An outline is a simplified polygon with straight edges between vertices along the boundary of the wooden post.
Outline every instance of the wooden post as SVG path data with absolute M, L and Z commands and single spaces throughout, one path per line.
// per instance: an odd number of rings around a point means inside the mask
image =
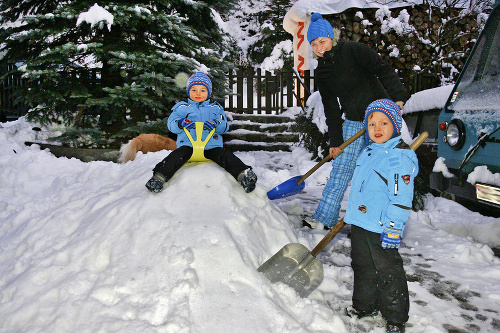
M 237 110 L 238 114 L 239 112 L 243 113 L 243 80 L 244 72 L 243 74 L 244 69 L 242 68 L 238 68 L 237 75 Z
M 236 112 L 235 107 L 235 97 L 234 88 L 235 76 L 235 72 L 232 68 L 231 70 L 230 68 L 228 77 L 229 85 L 229 89 L 230 91 L 228 101 L 228 106 L 227 110 L 231 112 Z
M 265 78 L 266 80 L 265 85 L 266 89 L 265 98 L 265 109 L 266 113 L 270 113 L 271 109 L 272 101 L 272 97 L 271 92 L 270 85 L 272 81 L 271 74 L 269 71 L 266 71 L 265 74 Z
M 262 72 L 260 68 L 258 68 L 257 71 L 257 79 L 256 77 L 257 83 L 257 112 L 258 110 L 259 114 L 262 108 Z
M 306 70 L 305 72 L 304 70 L 304 83 L 307 88 L 304 93 L 304 104 L 310 96 L 311 78 L 311 74 L 310 70 Z
M 253 88 L 253 82 L 254 72 L 252 67 L 248 67 L 246 70 L 247 75 L 246 76 L 247 84 L 247 88 L 246 92 L 247 96 L 247 100 L 246 113 L 253 113 L 253 101 L 254 97 Z
M 292 71 L 286 71 L 286 79 L 287 99 L 287 106 L 289 107 L 294 105 L 294 100 L 296 100 L 293 95 L 294 89 L 293 79 L 293 75 Z

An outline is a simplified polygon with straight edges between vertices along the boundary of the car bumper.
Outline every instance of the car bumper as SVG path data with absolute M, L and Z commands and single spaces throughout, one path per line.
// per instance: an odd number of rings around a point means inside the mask
M 466 181 L 456 177 L 448 178 L 444 177 L 441 172 L 432 172 L 430 176 L 430 187 L 435 190 L 451 194 L 470 200 L 498 208 L 500 208 L 500 187 L 489 184 L 477 183 L 473 185 Z

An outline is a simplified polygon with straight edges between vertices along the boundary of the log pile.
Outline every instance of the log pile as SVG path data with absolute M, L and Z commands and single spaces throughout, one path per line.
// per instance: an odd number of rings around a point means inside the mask
M 480 28 L 477 23 L 477 14 L 470 14 L 466 16 L 460 16 L 460 10 L 453 8 L 435 9 L 423 5 L 405 8 L 394 8 L 390 10 L 391 17 L 403 22 L 404 29 L 402 33 L 394 30 L 384 31 L 382 23 L 376 17 L 377 9 L 361 9 L 351 8 L 339 14 L 324 16 L 331 22 L 332 26 L 341 30 L 341 37 L 350 40 L 365 43 L 374 49 L 397 70 L 405 85 L 408 90 L 414 92 L 419 90 L 417 77 L 426 76 L 434 78 L 430 84 L 435 87 L 447 82 L 451 83 L 455 81 L 459 72 L 463 67 L 478 35 Z M 398 18 L 403 10 L 402 16 L 409 15 L 409 19 L 405 21 Z M 385 16 L 384 20 L 387 24 L 389 18 Z M 433 87 L 420 87 L 424 89 Z

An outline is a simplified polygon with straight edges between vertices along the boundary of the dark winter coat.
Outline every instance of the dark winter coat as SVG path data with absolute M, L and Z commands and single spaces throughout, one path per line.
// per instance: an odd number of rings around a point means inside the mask
M 330 147 L 337 147 L 343 143 L 342 130 L 342 113 L 345 113 L 346 119 L 354 121 L 363 121 L 366 108 L 372 102 L 378 99 L 387 98 L 397 101 L 405 102 L 409 98 L 408 94 L 396 73 L 389 64 L 367 45 L 361 43 L 341 40 L 333 48 L 318 59 L 318 65 L 314 74 L 323 102 L 330 141 Z

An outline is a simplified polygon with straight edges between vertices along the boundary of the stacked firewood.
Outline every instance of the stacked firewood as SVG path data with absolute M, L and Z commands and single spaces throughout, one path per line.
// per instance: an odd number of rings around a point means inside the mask
M 341 30 L 341 37 L 350 40 L 365 43 L 374 49 L 398 71 L 407 88 L 411 91 L 415 91 L 416 76 L 423 74 L 435 76 L 435 87 L 446 82 L 454 82 L 463 66 L 479 34 L 479 29 L 477 21 L 477 14 L 472 14 L 461 16 L 462 11 L 454 8 L 440 9 L 422 5 L 411 7 L 390 9 L 391 18 L 384 17 L 385 25 L 390 19 L 395 20 L 398 28 L 403 27 L 402 31 L 391 30 L 382 32 L 384 28 L 377 15 L 377 9 L 361 9 L 351 8 L 339 14 L 324 16 L 331 22 L 333 26 Z M 399 18 L 405 16 L 409 18 L 406 21 Z

